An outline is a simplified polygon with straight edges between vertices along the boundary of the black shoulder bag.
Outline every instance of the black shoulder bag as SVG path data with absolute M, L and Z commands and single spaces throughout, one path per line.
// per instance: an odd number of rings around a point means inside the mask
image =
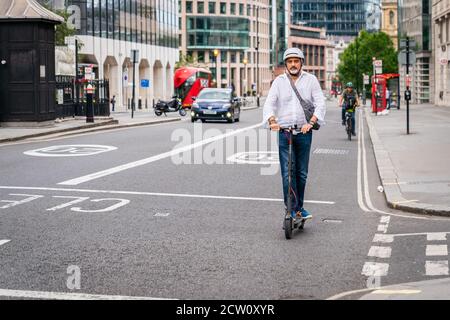
M 300 102 L 300 104 L 302 107 L 304 111 L 307 122 L 309 123 L 313 115 L 315 110 L 315 106 L 310 102 L 305 101 L 301 96 L 298 91 L 291 77 L 287 74 L 286 74 L 295 93 Z M 319 130 L 320 126 L 316 121 L 311 129 L 315 130 Z

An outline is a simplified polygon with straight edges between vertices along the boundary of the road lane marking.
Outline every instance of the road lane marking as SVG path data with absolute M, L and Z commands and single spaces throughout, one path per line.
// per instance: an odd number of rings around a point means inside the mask
M 375 235 L 372 242 L 379 242 L 388 243 L 392 243 L 394 239 L 394 237 L 393 235 L 379 234 L 375 234 Z
M 436 276 L 447 275 L 449 274 L 449 270 L 448 261 L 426 261 L 425 267 L 426 269 L 426 275 L 429 276 Z
M 57 184 L 64 185 L 77 185 L 100 178 L 120 172 L 140 166 L 144 165 L 179 154 L 216 141 L 221 140 L 234 135 L 259 127 L 263 124 L 260 123 L 259 124 L 239 129 L 223 134 L 219 135 L 182 147 L 157 155 L 136 161 L 117 166 L 115 167 L 97 172 L 80 177 L 68 180 L 59 183 Z
M 446 235 L 446 233 L 439 232 L 435 232 L 433 233 L 428 233 L 427 236 L 427 241 L 445 241 L 447 240 Z
M 50 191 L 73 192 L 100 193 L 113 194 L 135 195 L 152 196 L 172 197 L 191 198 L 219 199 L 230 200 L 235 200 L 256 201 L 279 202 L 283 202 L 283 199 L 273 198 L 242 197 L 226 196 L 203 195 L 197 194 L 185 194 L 163 193 L 144 192 L 126 191 L 100 190 L 84 189 L 62 188 L 33 187 L 4 186 L 0 186 L 0 189 L 12 189 L 35 190 Z M 305 200 L 306 203 L 323 204 L 328 205 L 332 205 L 336 203 L 333 201 Z
M 177 299 L 172 299 L 149 297 L 130 296 L 110 295 L 91 294 L 79 293 L 52 292 L 38 291 L 12 290 L 6 289 L 0 289 L 0 296 L 8 297 L 23 298 L 43 299 L 52 300 L 175 300 Z
M 387 229 L 388 225 L 378 225 L 378 229 L 377 230 L 381 232 L 386 233 L 387 231 Z
M 390 216 L 382 216 L 380 219 L 380 223 L 384 223 L 388 224 L 390 221 Z
M 384 294 L 389 295 L 402 294 L 406 295 L 413 294 L 417 294 L 423 292 L 420 290 L 405 289 L 393 290 L 389 290 L 385 289 L 383 290 L 376 290 L 371 293 L 374 294 Z
M 0 240 L 0 246 L 5 244 L 11 241 L 12 240 L 8 240 L 4 239 L 6 240 Z
M 426 248 L 426 256 L 447 256 L 448 254 L 448 250 L 447 245 L 427 245 Z
M 380 276 L 386 276 L 388 272 L 389 266 L 389 264 L 387 263 L 367 262 L 366 262 L 363 267 L 362 274 L 363 275 L 370 277 L 371 276 L 375 277 Z
M 386 247 L 372 246 L 369 251 L 368 256 L 372 257 L 383 258 L 390 258 L 391 254 L 391 249 L 390 247 Z
M 0 200 L 0 202 L 5 202 L 10 204 L 5 205 L 0 207 L 0 209 L 5 209 L 9 208 L 26 203 L 30 202 L 39 198 L 40 198 L 44 197 L 42 195 L 38 195 L 20 194 L 10 194 L 8 195 L 19 196 L 24 196 L 28 198 L 22 200 L 16 201 L 18 200 Z

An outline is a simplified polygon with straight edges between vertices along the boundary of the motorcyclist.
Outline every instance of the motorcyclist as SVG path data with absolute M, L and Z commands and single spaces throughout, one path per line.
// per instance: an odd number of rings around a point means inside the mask
M 339 99 L 339 105 L 342 109 L 342 114 L 341 112 L 342 120 L 342 125 L 345 125 L 345 116 L 346 110 L 353 109 L 353 110 L 360 105 L 359 99 L 357 94 L 353 87 L 353 83 L 352 82 L 348 82 L 345 89 Z M 352 122 L 352 133 L 350 133 L 354 136 L 356 135 L 355 128 L 355 112 L 351 112 L 352 116 L 351 120 Z

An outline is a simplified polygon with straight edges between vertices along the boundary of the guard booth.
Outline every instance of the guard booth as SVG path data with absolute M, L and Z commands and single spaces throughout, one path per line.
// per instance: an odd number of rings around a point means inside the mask
M 375 113 L 381 112 L 385 110 L 387 106 L 386 89 L 389 87 L 391 94 L 391 102 L 393 102 L 397 105 L 398 94 L 398 90 L 393 90 L 394 88 L 398 88 L 398 85 L 394 86 L 389 86 L 389 82 L 392 79 L 398 79 L 400 74 L 377 74 L 375 80 L 373 75 L 372 78 L 372 112 Z
M 0 0 L 0 119 L 1 125 L 16 125 L 31 124 L 40 125 L 47 124 L 55 119 L 55 25 L 64 22 L 63 18 L 46 9 L 33 0 Z

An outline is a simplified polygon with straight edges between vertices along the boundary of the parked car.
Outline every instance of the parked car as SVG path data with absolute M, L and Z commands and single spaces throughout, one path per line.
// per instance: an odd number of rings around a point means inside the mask
M 239 121 L 240 117 L 241 102 L 237 97 L 233 97 L 232 91 L 231 89 L 215 88 L 204 88 L 197 97 L 196 97 L 191 109 L 191 121 L 193 122 L 199 119 L 203 122 L 207 120 L 223 120 L 231 123 Z

